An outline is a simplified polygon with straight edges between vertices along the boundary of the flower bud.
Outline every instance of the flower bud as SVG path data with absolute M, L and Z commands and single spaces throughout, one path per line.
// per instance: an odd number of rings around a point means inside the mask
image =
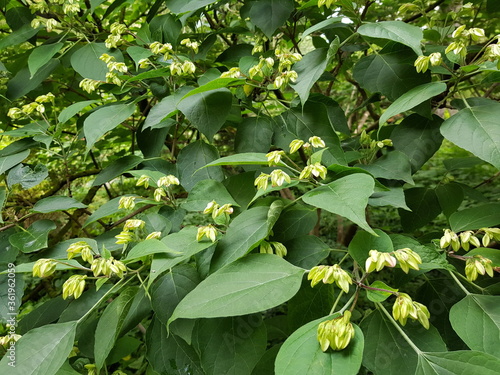
M 441 53 L 437 52 L 433 53 L 432 52 L 429 56 L 429 60 L 432 66 L 438 66 L 442 64 L 442 60 Z
M 273 187 L 280 186 L 282 186 L 284 182 L 290 183 L 291 181 L 290 176 L 280 169 L 277 169 L 272 171 L 270 175 L 271 179 L 271 183 Z
M 322 351 L 326 351 L 330 347 L 336 351 L 345 349 L 355 334 L 354 327 L 350 322 L 351 312 L 345 310 L 344 315 L 332 320 L 328 320 L 319 324 L 317 332 L 317 338 L 320 344 Z
M 405 325 L 408 317 L 411 315 L 417 318 L 417 312 L 411 298 L 408 294 L 404 293 L 399 293 L 393 306 L 392 314 L 395 320 L 399 321 L 401 325 Z
M 466 276 L 469 281 L 473 281 L 476 280 L 479 274 L 483 275 L 487 274 L 491 277 L 495 276 L 494 275 L 494 271 L 492 265 L 492 261 L 491 260 L 480 255 L 475 255 L 475 256 L 468 258 L 466 262 L 465 270 Z
M 92 251 L 90 246 L 87 242 L 83 241 L 79 241 L 70 245 L 66 251 L 67 251 L 67 257 L 68 259 L 72 259 L 75 255 L 81 254 L 85 251 L 85 260 L 89 258 L 88 253 L 89 255 L 89 251 L 92 255 Z
M 134 241 L 135 237 L 133 233 L 127 230 L 124 230 L 114 237 L 118 240 L 114 243 L 119 244 L 127 244 Z
M 42 278 L 47 277 L 53 274 L 54 273 L 56 268 L 57 262 L 51 259 L 38 259 L 33 266 L 33 277 L 38 277 Z
M 210 225 L 206 225 L 208 226 L 203 226 L 198 228 L 197 235 L 197 241 L 199 242 L 204 238 L 202 237 L 206 237 L 209 239 L 213 242 L 215 242 L 217 238 L 217 230 L 214 226 Z
M 409 269 L 419 270 L 419 264 L 422 264 L 422 261 L 420 255 L 408 248 L 405 248 L 394 251 L 394 257 L 398 260 L 401 268 L 405 273 L 409 273 Z
M 283 258 L 284 257 L 287 255 L 287 250 L 285 246 L 282 243 L 273 241 L 271 243 L 275 250 L 275 254 L 278 256 Z
M 466 27 L 465 25 L 461 25 L 452 33 L 452 37 L 455 38 L 456 38 L 462 35 Z
M 160 239 L 161 235 L 161 232 L 157 231 L 156 231 L 154 232 L 153 232 L 147 235 L 146 240 L 151 239 Z
M 417 73 L 421 73 L 420 72 L 424 73 L 427 71 L 429 64 L 430 59 L 429 56 L 420 56 L 415 60 L 414 65 L 416 68 Z
M 268 186 L 268 180 L 270 176 L 269 174 L 261 173 L 255 180 L 254 185 L 258 187 L 256 188 L 259 190 L 266 190 Z
M 85 275 L 72 275 L 63 285 L 63 293 L 62 295 L 63 299 L 67 299 L 68 297 L 73 296 L 76 300 L 80 297 L 83 292 L 85 288 L 85 279 L 88 277 Z
M 135 206 L 135 198 L 137 197 L 131 196 L 124 196 L 120 198 L 118 208 L 121 209 L 125 209 L 130 210 L 134 208 Z
M 320 137 L 316 136 L 313 136 L 309 138 L 309 142 L 313 147 L 318 148 L 322 148 L 326 147 L 325 143 Z
M 155 189 L 154 193 L 154 197 L 155 201 L 159 202 L 163 199 L 161 198 L 166 196 L 166 193 L 164 189 L 160 187 L 156 189 Z
M 270 152 L 267 154 L 266 155 L 268 162 L 269 166 L 278 165 L 280 161 L 282 156 L 285 155 L 284 151 L 278 150 L 280 151 L 274 151 Z
M 305 142 L 299 139 L 296 139 L 292 141 L 289 146 L 290 148 L 290 154 L 292 154 L 299 150 L 302 146 L 304 143 Z
M 396 258 L 390 255 L 390 253 L 384 252 L 380 252 L 376 250 L 370 250 L 369 253 L 370 256 L 366 259 L 365 266 L 366 272 L 372 272 L 375 270 L 378 272 L 384 268 L 384 266 L 391 267 L 395 267 L 396 263 Z
M 262 241 L 260 244 L 259 248 L 259 252 L 265 254 L 273 254 L 273 252 L 272 247 L 270 243 L 266 241 Z
M 116 274 L 119 278 L 123 278 L 124 274 L 127 270 L 127 269 L 124 263 L 111 257 L 111 258 L 106 260 L 108 264 L 109 269 L 112 273 Z M 110 273 L 106 276 L 111 276 Z
M 124 230 L 138 229 L 142 229 L 144 227 L 145 223 L 143 220 L 135 219 L 130 219 L 126 221 L 124 226 Z

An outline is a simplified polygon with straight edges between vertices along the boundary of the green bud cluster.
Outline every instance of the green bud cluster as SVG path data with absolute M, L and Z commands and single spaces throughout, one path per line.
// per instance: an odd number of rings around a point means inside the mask
M 78 299 L 84 291 L 86 282 L 85 283 L 86 275 L 72 275 L 63 285 L 63 293 L 62 295 L 63 299 L 67 299 L 68 297 L 72 296 L 76 299 Z
M 430 314 L 426 306 L 417 302 L 413 301 L 409 295 L 405 293 L 399 293 L 393 306 L 392 314 L 395 320 L 399 321 L 401 325 L 405 325 L 408 318 L 419 321 L 426 329 L 429 329 L 429 322 Z
M 349 285 L 352 284 L 352 280 L 349 274 L 345 271 L 337 264 L 331 266 L 322 265 L 314 267 L 311 269 L 308 275 L 308 280 L 311 280 L 311 287 L 313 287 L 321 281 L 326 284 L 332 284 L 334 283 L 346 293 L 348 293 L 349 289 Z
M 260 244 L 259 249 L 260 253 L 275 254 L 283 258 L 283 257 L 287 255 L 287 250 L 285 246 L 282 243 L 274 241 L 269 242 L 264 240 Z
M 317 332 L 317 340 L 319 341 L 322 351 L 325 352 L 329 347 L 336 351 L 345 349 L 355 334 L 354 328 L 350 321 L 351 315 L 351 311 L 345 311 L 343 315 L 333 320 L 328 320 L 319 324 Z
M 196 238 L 199 243 L 204 237 L 205 237 L 209 239 L 213 242 L 215 242 L 217 238 L 217 230 L 213 225 L 209 224 L 210 225 L 203 226 L 198 228 L 197 232 L 197 236 Z
M 38 259 L 33 266 L 33 276 L 42 278 L 47 277 L 53 274 L 54 273 L 56 268 L 57 262 L 51 259 Z
M 95 277 L 102 275 L 107 276 L 105 277 L 110 277 L 114 274 L 123 279 L 124 274 L 127 270 L 127 269 L 124 263 L 111 257 L 107 259 L 101 257 L 94 260 L 91 265 L 91 269 Z
M 494 271 L 492 266 L 492 262 L 491 260 L 480 255 L 476 255 L 471 257 L 466 260 L 465 273 L 468 280 L 472 281 L 476 280 L 479 274 L 483 275 L 487 274 L 491 277 L 495 276 L 494 275 Z
M 72 259 L 75 255 L 81 255 L 82 259 L 83 260 L 87 262 L 91 263 L 94 257 L 94 254 L 90 245 L 85 241 L 79 241 L 70 245 L 67 250 L 67 257 L 68 259 Z
M 469 250 L 471 244 L 476 247 L 482 246 L 479 240 L 472 231 L 465 231 L 460 233 L 459 235 L 449 229 L 445 229 L 443 235 L 440 240 L 440 248 L 448 248 L 450 245 L 454 251 L 458 251 L 462 248 L 467 251 Z M 489 228 L 485 228 L 482 230 L 486 230 Z M 484 242 L 484 236 L 483 239 Z

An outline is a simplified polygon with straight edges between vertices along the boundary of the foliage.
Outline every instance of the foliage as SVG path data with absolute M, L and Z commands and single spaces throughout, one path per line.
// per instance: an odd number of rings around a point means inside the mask
M 1 151 L 0 305 L 4 352 L 0 372 L 12 374 L 311 374 L 326 373 L 359 374 L 497 374 L 500 367 L 497 272 L 500 268 L 500 202 L 495 194 L 500 165 L 499 97 L 500 51 L 497 1 L 417 0 L 410 3 L 394 0 L 169 0 L 143 1 L 10 0 L 1 2 Z

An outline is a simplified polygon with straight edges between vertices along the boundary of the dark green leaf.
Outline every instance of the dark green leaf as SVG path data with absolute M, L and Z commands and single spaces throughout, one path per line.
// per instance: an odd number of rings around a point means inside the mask
M 320 283 L 313 288 L 309 280 L 303 280 L 302 285 L 299 291 L 287 304 L 287 313 L 288 327 L 291 333 L 302 326 L 312 321 L 328 315 L 334 303 L 335 293 L 339 291 L 331 285 Z
M 266 116 L 254 117 L 246 118 L 238 125 L 235 140 L 235 150 L 238 154 L 245 153 L 266 153 L 270 150 L 273 134 L 272 120 Z
M 172 45 L 176 45 L 182 28 L 182 23 L 172 14 L 165 14 L 154 17 L 149 24 L 149 27 L 151 34 L 152 39 L 164 43 L 171 43 Z
M 314 227 L 318 221 L 318 215 L 316 211 L 304 206 L 296 205 L 283 211 L 275 225 L 273 227 L 273 240 L 282 242 L 285 241 L 308 234 Z
M 21 27 L 5 36 L 0 42 L 0 51 L 7 47 L 16 45 L 26 41 L 32 37 L 37 34 L 40 28 L 35 28 L 37 29 L 32 28 L 30 24 L 26 24 Z
M 360 34 L 371 38 L 382 39 L 386 39 L 403 44 L 413 49 L 416 55 L 422 55 L 422 51 L 420 43 L 423 38 L 422 30 L 418 27 L 401 21 L 381 21 L 383 22 L 367 23 L 359 27 L 358 32 Z
M 477 374 L 486 375 L 493 375 L 498 374 L 498 370 L 500 366 L 500 359 L 482 352 L 461 350 L 463 351 L 445 352 L 441 352 L 423 353 L 419 358 L 417 369 L 414 375 L 442 375 L 446 374 L 461 375 Z
M 99 43 L 91 42 L 93 43 L 88 43 L 71 55 L 71 64 L 74 70 L 84 78 L 87 78 L 100 81 L 106 81 L 106 74 L 109 71 L 105 62 L 99 59 L 102 54 L 106 54 L 115 57 L 116 61 L 123 62 L 123 56 L 118 48 L 111 50 L 107 48 L 104 43 Z
M 61 124 L 66 122 L 79 112 L 85 108 L 99 101 L 96 100 L 89 100 L 85 101 L 77 102 L 63 109 L 60 113 L 58 117 L 58 120 Z
M 294 9 L 294 3 L 290 0 L 258 0 L 253 2 L 252 1 L 249 15 L 251 20 L 255 25 L 261 29 L 268 38 L 271 38 L 276 30 L 285 23 Z
M 306 103 L 312 87 L 324 72 L 328 62 L 327 55 L 328 50 L 325 48 L 320 48 L 307 53 L 298 63 L 294 64 L 293 69 L 298 73 L 298 77 L 295 83 L 291 84 L 291 86 L 298 94 L 301 100 L 302 104 Z
M 12 155 L 5 156 L 0 158 L 0 174 L 2 174 L 6 171 L 22 162 L 24 160 L 29 156 L 30 152 L 30 150 L 29 149 Z
M 358 164 L 355 166 L 366 170 L 373 176 L 377 178 L 391 179 L 396 180 L 401 180 L 410 184 L 415 184 L 411 176 L 411 165 L 407 155 L 399 151 L 395 150 L 390 152 L 375 160 L 375 162 L 367 165 L 362 164 Z
M 202 211 L 206 208 L 207 204 L 214 200 L 220 205 L 223 205 L 228 203 L 238 207 L 238 204 L 229 193 L 222 183 L 212 180 L 202 180 L 195 185 L 191 191 L 186 201 L 182 205 L 183 208 L 189 211 Z
M 429 189 L 418 187 L 405 190 L 406 203 L 412 212 L 399 209 L 399 213 L 401 218 L 401 222 L 404 230 L 410 232 L 427 224 L 441 213 L 441 209 L 435 192 L 433 189 Z
M 37 164 L 33 169 L 29 166 L 19 164 L 13 168 L 9 172 L 7 179 L 7 184 L 11 187 L 16 184 L 20 183 L 24 189 L 28 189 L 33 187 L 41 183 L 48 175 L 48 170 L 46 166 L 42 164 Z
M 183 96 L 182 95 L 181 101 L 193 95 L 201 93 L 215 90 L 223 88 L 243 85 L 246 83 L 246 79 L 236 78 L 219 78 L 220 72 L 216 69 L 217 74 L 217 78 L 214 79 L 205 84 L 204 84 L 197 88 L 190 91 Z
M 447 217 L 454 213 L 460 206 L 464 198 L 464 192 L 462 188 L 459 184 L 453 183 L 447 183 L 449 184 L 440 185 L 436 187 L 436 194 L 443 212 Z
M 318 23 L 312 26 L 305 30 L 302 34 L 301 39 L 303 39 L 308 35 L 316 31 L 331 27 L 331 25 L 340 23 L 342 21 L 342 17 L 332 17 Z
M 115 178 L 121 175 L 125 172 L 135 167 L 143 161 L 141 157 L 130 155 L 115 160 L 100 172 L 96 177 L 92 185 L 93 186 L 99 186 L 105 183 L 109 182 Z
M 306 236 L 297 237 L 290 241 L 285 243 L 287 250 L 286 260 L 297 266 L 305 269 L 309 269 L 317 265 L 327 257 L 330 253 L 330 247 L 319 238 L 311 235 L 304 235 Z
M 218 0 L 187 0 L 189 1 L 183 0 L 166 0 L 165 2 L 167 6 L 172 12 L 177 14 L 189 12 L 197 10 L 204 7 L 217 1 Z
M 28 64 L 29 70 L 32 78 L 40 68 L 50 61 L 50 60 L 62 47 L 65 43 L 55 43 L 51 44 L 42 45 L 33 49 L 28 59 Z
M 458 232 L 466 230 L 472 230 L 479 229 L 483 227 L 492 227 L 500 224 L 500 203 L 491 203 L 483 205 L 469 208 L 453 213 L 449 218 L 450 225 L 453 231 Z
M 48 300 L 43 303 L 22 318 L 20 322 L 18 323 L 19 333 L 23 335 L 32 329 L 52 323 L 56 321 L 69 304 L 71 300 L 64 300 L 61 295 L 58 297 Z
M 38 220 L 33 223 L 28 229 L 14 234 L 9 237 L 9 241 L 11 245 L 17 248 L 21 251 L 25 253 L 29 253 L 34 252 L 47 247 L 47 243 L 49 232 L 56 229 L 56 225 L 53 221 L 49 220 Z
M 32 210 L 33 212 L 42 213 L 47 213 L 66 210 L 77 208 L 84 208 L 88 207 L 75 199 L 65 196 L 52 196 L 39 200 L 35 205 Z

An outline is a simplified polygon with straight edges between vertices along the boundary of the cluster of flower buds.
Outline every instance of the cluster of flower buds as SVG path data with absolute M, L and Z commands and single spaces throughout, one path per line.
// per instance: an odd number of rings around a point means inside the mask
M 294 64 L 302 59 L 302 55 L 299 53 L 293 53 L 289 50 L 286 48 L 281 47 L 277 47 L 275 51 L 275 54 L 279 61 L 278 71 L 281 72 L 286 69 L 287 70 L 289 70 L 293 64 Z
M 180 43 L 182 45 L 184 45 L 191 49 L 196 53 L 198 52 L 199 44 L 197 41 L 192 41 L 188 38 L 184 38 Z
M 343 315 L 334 319 L 325 321 L 319 324 L 317 332 L 317 338 L 320 344 L 322 351 L 325 352 L 330 346 L 333 350 L 337 351 L 345 349 L 355 334 L 354 327 L 350 321 L 351 315 L 351 311 L 345 311 Z
M 287 250 L 286 248 L 282 243 L 274 241 L 269 242 L 264 240 L 260 244 L 259 249 L 260 253 L 275 254 L 283 258 L 283 257 L 287 255 Z M 274 252 L 273 250 L 274 247 Z
M 392 253 L 386 252 L 380 252 L 376 250 L 369 250 L 369 256 L 365 263 L 365 268 L 368 273 L 375 271 L 381 271 L 385 266 L 390 267 L 396 267 L 397 261 L 395 257 L 390 254 Z
M 301 147 L 308 148 L 312 146 L 315 148 L 322 148 L 326 147 L 326 146 L 325 142 L 319 137 L 317 136 L 313 136 L 309 138 L 309 142 L 305 142 L 299 139 L 296 139 L 291 142 L 289 146 L 290 148 L 290 154 L 297 152 Z
M 424 73 L 428 70 L 429 66 L 429 64 L 432 66 L 438 66 L 442 64 L 442 58 L 441 53 L 437 52 L 433 53 L 432 53 L 428 56 L 419 56 L 414 63 L 414 67 L 415 66 L 418 73 L 420 72 Z
M 92 263 L 92 262 L 94 258 L 94 254 L 90 245 L 85 241 L 79 241 L 70 245 L 67 250 L 67 258 L 70 259 L 77 255 L 81 255 L 82 259 L 83 260 L 87 262 Z
M 205 214 L 212 214 L 212 217 L 218 224 L 219 222 L 218 218 L 222 218 L 222 224 L 226 222 L 228 218 L 228 216 L 232 214 L 234 210 L 231 204 L 228 203 L 221 206 L 214 200 L 210 202 L 209 202 L 203 212 Z
M 405 293 L 398 293 L 398 295 L 392 309 L 392 314 L 395 320 L 399 321 L 401 325 L 405 325 L 408 318 L 419 321 L 425 329 L 429 329 L 429 322 L 430 314 L 426 306 L 420 303 L 413 301 L 409 295 Z
M 465 271 L 466 276 L 469 281 L 472 281 L 476 280 L 479 274 L 483 275 L 487 274 L 491 277 L 495 276 L 494 275 L 494 271 L 492 266 L 492 262 L 491 260 L 480 255 L 475 255 L 470 257 L 466 260 Z
M 143 220 L 135 219 L 128 219 L 125 223 L 123 230 L 117 235 L 114 237 L 117 239 L 116 243 L 125 245 L 132 242 L 136 239 L 135 231 L 144 228 L 145 223 Z
M 123 209 L 132 210 L 135 206 L 135 201 L 136 197 L 132 196 L 122 196 L 119 201 L 118 209 Z
M 331 266 L 322 265 L 313 267 L 310 271 L 308 275 L 308 280 L 311 280 L 311 286 L 313 287 L 321 281 L 326 284 L 332 284 L 334 283 L 346 293 L 348 293 L 349 289 L 349 285 L 352 285 L 352 280 L 349 274 L 345 271 L 337 264 Z
M 10 335 L 2 336 L 0 338 L 0 346 L 2 346 L 5 348 L 7 348 L 10 344 L 12 341 L 17 342 L 22 336 L 18 334 L 8 334 Z
M 56 96 L 49 92 L 48 94 L 38 96 L 34 102 L 27 104 L 23 105 L 22 108 L 15 107 L 11 107 L 7 113 L 8 117 L 13 119 L 17 119 L 30 114 L 36 111 L 40 114 L 43 114 L 45 111 L 45 106 L 41 103 L 52 102 Z
M 36 29 L 37 28 L 41 26 L 39 25 L 43 25 L 49 33 L 53 31 L 54 29 L 60 25 L 58 21 L 57 20 L 53 18 L 49 18 L 37 17 L 38 18 L 34 18 L 31 22 L 31 27 Z
M 260 190 L 266 190 L 268 186 L 268 181 L 270 177 L 271 183 L 273 187 L 282 186 L 284 182 L 290 183 L 291 179 L 289 175 L 285 172 L 280 169 L 274 169 L 271 174 L 261 173 L 255 180 L 254 185 Z
M 399 13 L 402 15 L 411 12 L 420 12 L 420 8 L 421 9 L 418 5 L 411 3 L 407 3 L 403 4 L 399 7 L 398 12 Z
M 327 8 L 330 9 L 336 2 L 336 0 L 318 0 L 317 4 L 320 9 L 323 5 Z
M 272 151 L 266 154 L 267 159 L 268 161 L 268 165 L 271 166 L 275 166 L 279 164 L 281 160 L 281 157 L 285 155 L 285 152 L 281 150 L 275 150 L 277 151 Z
M 376 250 L 370 250 L 369 255 L 365 263 L 365 268 L 368 273 L 382 270 L 385 266 L 390 267 L 395 267 L 398 261 L 402 270 L 406 273 L 408 273 L 410 269 L 419 270 L 419 264 L 423 264 L 419 254 L 408 248 L 403 248 L 392 252 L 380 252 Z
M 158 186 L 155 190 L 154 194 L 154 198 L 157 202 L 161 202 L 162 197 L 165 197 L 167 193 L 166 193 L 165 189 L 173 185 L 179 185 L 180 183 L 177 177 L 171 175 L 167 175 L 169 176 L 164 176 L 157 180 L 157 186 Z M 149 185 L 149 178 L 146 176 L 141 176 L 137 182 L 137 186 L 145 185 L 146 189 Z
M 467 251 L 469 250 L 471 244 L 476 247 L 480 247 L 481 245 L 480 240 L 476 237 L 472 231 L 466 231 L 462 232 L 458 235 L 454 232 L 449 229 L 445 229 L 444 234 L 440 240 L 440 247 L 444 249 L 450 246 L 452 247 L 453 251 L 457 251 L 461 248 Z M 484 243 L 484 236 L 483 241 Z
M 196 238 L 199 243 L 204 237 L 205 237 L 209 239 L 213 242 L 215 242 L 217 238 L 217 230 L 213 225 L 209 224 L 210 225 L 203 226 L 198 228 L 197 232 L 197 236 Z
M 170 65 L 170 71 L 173 76 L 175 75 L 180 76 L 184 74 L 194 74 L 196 70 L 196 67 L 193 62 L 189 61 L 190 60 L 186 60 L 182 63 L 178 62 L 172 62 Z
M 240 78 L 241 76 L 241 72 L 239 68 L 237 67 L 233 67 L 228 70 L 228 71 L 221 73 L 221 78 Z
M 86 282 L 85 281 L 87 277 L 86 275 L 72 275 L 64 282 L 63 287 L 63 293 L 62 295 L 63 299 L 67 299 L 68 297 L 72 296 L 76 299 L 78 299 L 84 291 Z
M 100 257 L 101 258 L 94 259 L 91 265 L 91 269 L 95 277 L 102 275 L 107 277 L 111 277 L 115 273 L 119 278 L 123 278 L 124 274 L 127 270 L 127 269 L 124 263 L 111 257 L 107 259 Z
M 298 75 L 295 70 L 288 70 L 282 72 L 277 75 L 274 81 L 274 86 L 278 89 L 282 87 L 287 85 L 290 82 L 296 82 Z
M 452 33 L 452 37 L 456 40 L 446 48 L 445 53 L 447 54 L 452 51 L 456 55 L 460 55 L 463 57 L 465 57 L 467 53 L 467 46 L 471 41 L 478 42 L 485 38 L 485 33 L 483 29 L 479 28 L 471 28 L 467 30 L 465 25 L 461 25 Z
M 482 243 L 484 247 L 488 247 L 490 243 L 491 240 L 493 239 L 498 242 L 500 242 L 500 228 L 481 228 L 480 231 L 484 232 L 483 238 L 482 239 Z
M 309 142 L 312 147 L 317 148 L 325 148 L 326 146 L 325 142 L 318 136 L 313 136 L 309 138 Z
M 81 81 L 80 80 L 79 87 L 81 88 L 88 93 L 91 93 L 95 91 L 99 86 L 102 82 L 97 80 L 95 80 L 88 78 L 86 78 Z
M 401 268 L 405 273 L 408 273 L 410 269 L 419 270 L 419 264 L 422 264 L 422 260 L 419 254 L 408 248 L 402 248 L 404 249 L 399 249 L 393 252 L 394 256 L 398 261 Z
M 271 74 L 272 72 L 273 67 L 275 63 L 274 59 L 271 57 L 264 58 L 263 56 L 260 56 L 258 64 L 253 66 L 249 69 L 249 77 L 252 78 L 256 76 L 267 76 Z
M 110 29 L 111 33 L 107 38 L 105 41 L 105 44 L 106 48 L 110 49 L 112 48 L 116 48 L 124 42 L 122 36 L 122 34 L 126 32 L 127 31 L 127 27 L 123 24 L 121 24 L 116 22 L 111 25 Z
M 33 276 L 42 278 L 47 277 L 53 274 L 54 273 L 56 268 L 57 262 L 52 259 L 46 259 L 42 258 L 42 259 L 37 260 L 33 266 Z
M 327 168 L 317 161 L 316 163 L 308 165 L 302 170 L 299 176 L 299 179 L 307 179 L 311 177 L 312 174 L 315 177 L 320 177 L 321 179 L 325 179 L 326 177 L 327 172 Z

